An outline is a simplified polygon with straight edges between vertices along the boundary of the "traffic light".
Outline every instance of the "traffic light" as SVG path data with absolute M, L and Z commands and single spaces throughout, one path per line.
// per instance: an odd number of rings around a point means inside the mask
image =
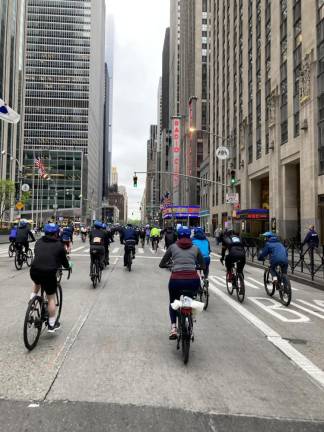
M 134 175 L 133 180 L 133 184 L 134 188 L 137 188 L 137 179 L 138 179 L 136 175 Z
M 230 183 L 233 187 L 237 182 L 236 178 L 236 174 L 235 170 L 232 170 L 230 173 Z

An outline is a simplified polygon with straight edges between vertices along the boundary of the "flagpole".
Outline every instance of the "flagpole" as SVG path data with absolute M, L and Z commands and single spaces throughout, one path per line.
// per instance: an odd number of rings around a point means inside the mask
M 32 219 L 33 223 L 35 223 L 34 218 L 34 206 L 35 190 L 34 192 L 35 184 L 35 151 L 33 151 L 33 169 L 32 186 L 32 204 L 31 208 L 32 212 Z

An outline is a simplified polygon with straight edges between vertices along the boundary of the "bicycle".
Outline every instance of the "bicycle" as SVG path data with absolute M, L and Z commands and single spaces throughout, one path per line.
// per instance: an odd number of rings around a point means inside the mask
M 96 250 L 93 250 L 91 253 L 90 275 L 90 278 L 92 282 L 93 288 L 96 288 L 97 284 L 100 283 L 102 275 L 102 269 L 100 261 L 100 256 Z
M 16 247 L 16 251 L 14 263 L 15 263 L 15 266 L 18 271 L 22 269 L 23 264 L 26 263 L 28 267 L 32 267 L 31 266 L 33 259 L 33 255 L 32 251 L 29 247 L 26 253 L 23 249 L 24 247 L 21 243 L 17 243 L 15 247 Z
M 10 258 L 13 257 L 14 253 L 15 255 L 16 249 L 15 242 L 11 242 L 9 245 L 8 250 L 8 255 Z
M 207 309 L 209 302 L 209 282 L 208 278 L 204 278 L 206 277 L 200 272 L 200 288 L 198 293 L 200 298 L 200 302 L 204 303 L 204 310 L 208 310 Z
M 23 331 L 23 336 L 25 347 L 30 351 L 36 347 L 41 334 L 43 325 L 48 326 L 49 315 L 48 314 L 48 303 L 44 289 L 41 286 L 41 295 L 37 295 L 29 301 L 25 316 Z M 57 282 L 56 297 L 56 320 L 55 325 L 59 320 L 61 315 L 63 299 L 62 288 L 59 282 Z M 71 273 L 71 269 L 63 269 L 69 272 L 67 278 L 69 280 Z
M 228 293 L 232 295 L 235 288 L 236 290 L 237 298 L 240 303 L 244 302 L 245 294 L 245 288 L 244 277 L 243 273 L 239 273 L 237 267 L 238 262 L 235 262 L 231 272 L 226 274 L 226 285 Z
M 181 349 L 180 348 L 180 344 L 181 342 L 182 355 L 184 364 L 187 364 L 189 359 L 190 345 L 191 342 L 194 342 L 193 325 L 193 320 L 192 309 L 191 305 L 193 300 L 194 299 L 189 296 L 193 295 L 191 291 L 186 291 L 184 290 L 180 298 L 182 305 L 177 312 L 177 350 Z
M 273 281 L 273 279 L 270 270 L 270 266 L 266 267 L 264 271 L 264 284 L 265 290 L 268 296 L 272 297 L 277 289 L 278 290 L 281 301 L 284 306 L 289 306 L 292 296 L 291 284 L 289 279 L 287 275 L 282 272 L 282 265 L 276 265 L 275 270 L 277 277 L 277 281 Z

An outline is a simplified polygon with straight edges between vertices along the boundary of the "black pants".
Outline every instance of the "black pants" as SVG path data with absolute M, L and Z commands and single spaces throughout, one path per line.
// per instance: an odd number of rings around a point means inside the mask
M 129 251 L 131 251 L 133 255 L 134 258 L 135 256 L 135 244 L 136 244 L 135 240 L 128 240 L 125 242 L 124 255 L 124 266 L 128 265 L 127 264 L 127 256 Z
M 225 263 L 227 271 L 227 272 L 231 272 L 235 262 L 236 263 L 237 261 L 237 269 L 239 273 L 243 273 L 243 271 L 246 261 L 245 255 L 240 255 L 242 256 L 228 254 L 225 258 Z
M 105 249 L 105 260 L 108 264 L 109 262 L 109 245 L 105 245 L 104 247 Z
M 19 246 L 17 245 L 22 245 L 20 246 L 25 247 L 25 251 L 26 255 L 29 248 L 29 242 L 27 241 L 23 241 L 25 242 L 16 242 L 16 247 L 18 250 Z
M 90 246 L 90 250 L 91 264 L 93 263 L 94 259 L 95 256 L 99 257 L 99 262 L 102 268 L 104 267 L 104 263 L 105 251 L 104 246 Z

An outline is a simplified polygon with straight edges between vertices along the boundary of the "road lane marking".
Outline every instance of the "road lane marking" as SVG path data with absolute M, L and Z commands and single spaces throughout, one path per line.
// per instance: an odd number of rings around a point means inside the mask
M 119 247 L 117 247 L 112 250 L 112 254 L 114 254 L 118 252 L 119 251 Z
M 90 248 L 87 249 L 83 252 L 88 253 L 90 252 Z
M 85 248 L 85 246 L 81 246 L 75 249 L 72 249 L 72 253 L 76 252 L 84 248 Z
M 282 339 L 281 335 L 275 331 L 269 326 L 249 311 L 243 306 L 235 301 L 215 286 L 215 287 L 210 284 L 209 289 L 221 298 L 259 330 L 266 336 L 268 341 L 278 348 L 278 349 L 295 363 L 299 367 L 324 388 L 324 371 L 318 367 L 305 356 L 296 349 L 286 340 Z
M 259 290 L 261 288 L 253 284 L 245 279 L 244 280 L 245 285 L 251 288 Z
M 315 301 L 313 302 L 317 304 L 313 304 L 304 300 L 298 299 L 297 300 L 297 301 L 307 305 L 319 311 L 324 313 L 324 301 L 322 300 L 313 300 Z M 320 307 L 321 306 L 323 307 Z
M 274 299 L 266 297 L 251 297 L 247 297 L 254 303 L 261 308 L 270 314 L 277 318 L 283 322 L 303 323 L 310 322 L 310 319 L 306 316 L 294 310 L 288 308 L 279 303 Z M 287 318 L 290 315 L 298 318 Z M 268 305 L 265 304 L 268 303 Z
M 215 257 L 220 258 L 221 256 L 221 255 L 211 252 L 211 255 Z
M 297 308 L 309 313 L 310 314 L 317 317 L 321 319 L 324 319 L 324 315 L 319 314 L 319 313 L 309 309 L 295 302 L 291 302 L 291 306 L 292 305 Z
M 144 254 L 144 249 L 140 247 L 139 246 L 138 251 L 140 254 Z

